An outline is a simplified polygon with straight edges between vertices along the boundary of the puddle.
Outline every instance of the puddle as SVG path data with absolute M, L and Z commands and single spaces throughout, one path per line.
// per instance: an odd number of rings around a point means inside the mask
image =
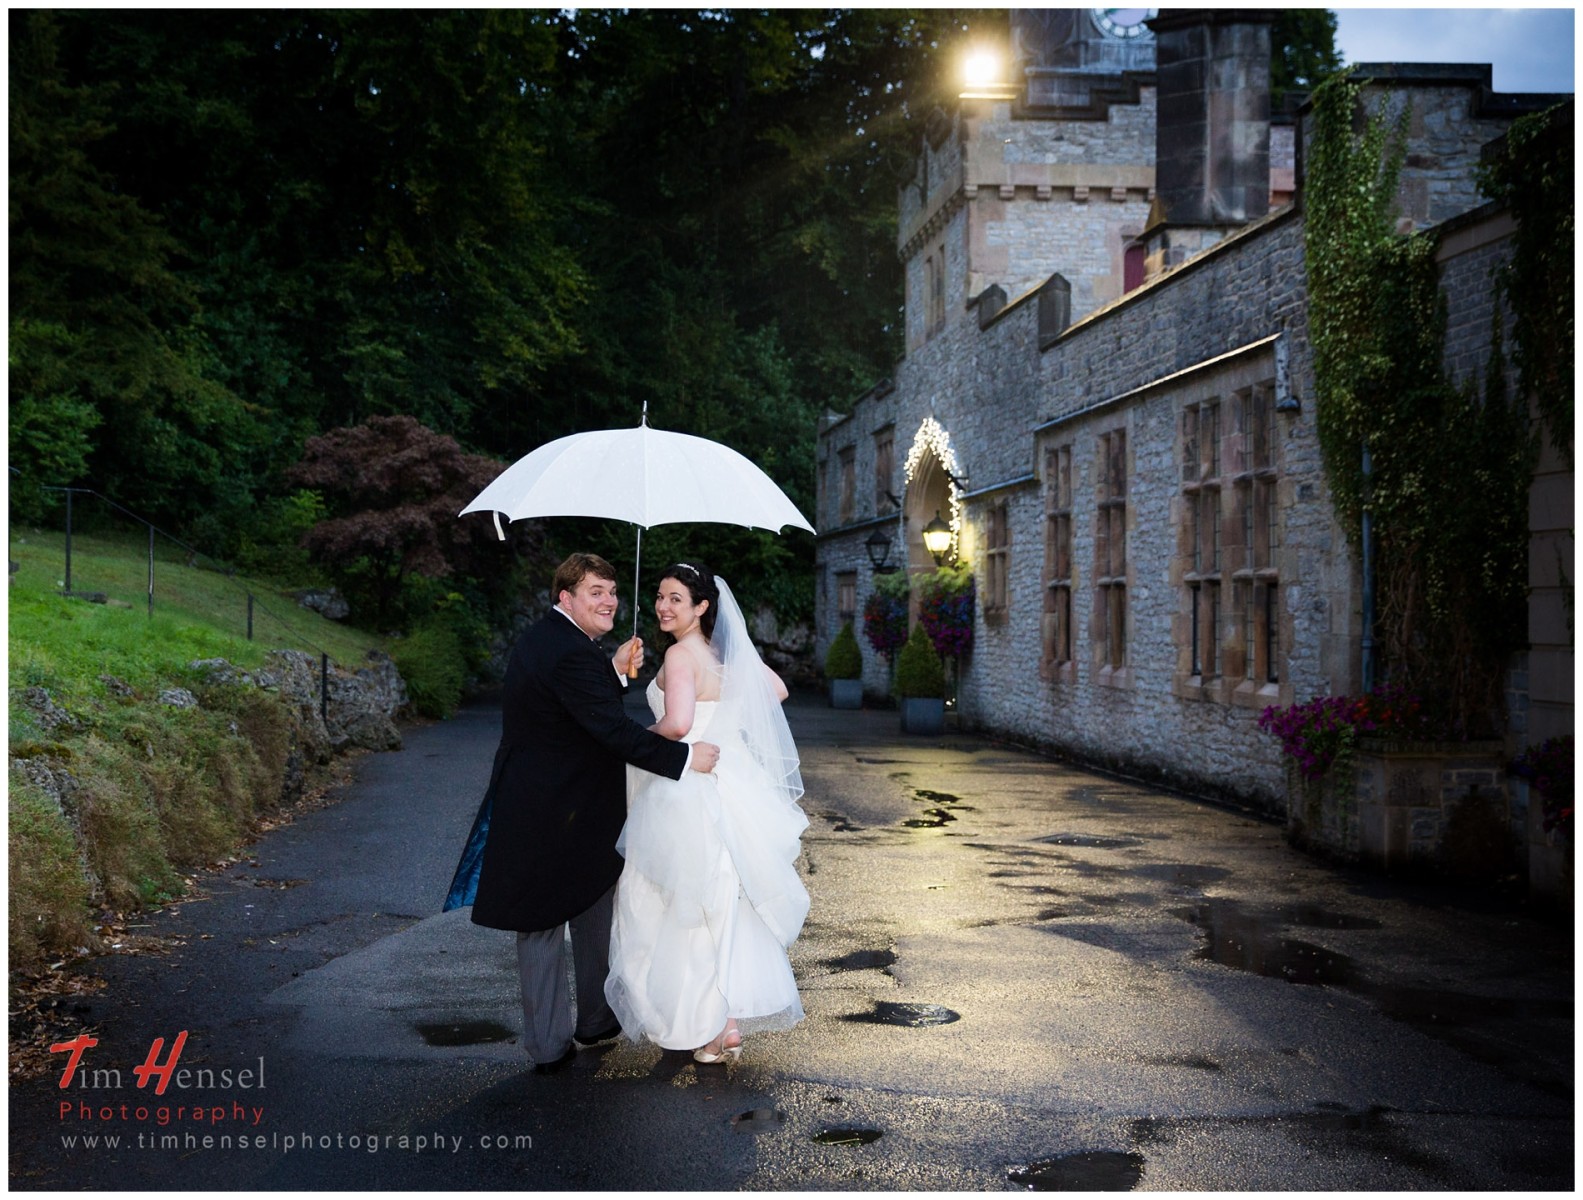
M 832 832 L 861 831 L 863 827 L 852 823 L 848 817 L 838 812 L 824 812 L 819 815 L 832 823 Z
M 888 758 L 856 757 L 855 761 L 860 764 L 879 765 L 893 765 L 903 761 Z
M 1137 1153 L 1113 1151 L 1092 1151 L 1076 1153 L 1012 1168 L 1007 1177 L 1011 1183 L 1031 1190 L 1044 1191 L 1130 1191 L 1138 1184 L 1144 1165 L 1144 1158 Z
M 960 803 L 960 797 L 956 795 L 927 789 L 915 789 L 915 794 L 919 799 L 938 803 L 955 805 Z
M 473 1021 L 453 1023 L 421 1023 L 414 1026 L 427 1044 L 437 1046 L 458 1046 L 493 1043 L 515 1039 L 516 1032 L 492 1021 Z
M 755 1134 L 778 1131 L 784 1125 L 785 1113 L 778 1110 L 767 1108 L 757 1108 L 737 1114 L 730 1118 L 730 1124 L 737 1133 Z
M 902 824 L 907 827 L 916 828 L 938 828 L 956 820 L 955 816 L 943 809 L 937 808 L 925 809 L 922 817 L 904 820 Z
M 876 1001 L 872 1013 L 850 1014 L 841 1018 L 848 1021 L 916 1027 L 935 1026 L 954 1022 L 960 1019 L 960 1014 L 943 1006 L 924 1003 L 903 1003 L 883 1001 Z
M 1062 846 L 1103 849 L 1117 849 L 1137 846 L 1141 844 L 1139 840 L 1128 837 L 1107 837 L 1068 833 L 1060 833 L 1037 839 L 1040 842 Z
M 1280 936 L 1274 929 L 1275 923 L 1268 914 L 1246 912 L 1233 902 L 1212 900 L 1195 906 L 1170 910 L 1172 915 L 1196 924 L 1206 935 L 1206 943 L 1194 956 L 1255 974 L 1298 984 L 1345 986 L 1357 984 L 1355 965 L 1348 956 L 1305 942 Z
M 858 950 L 837 958 L 826 959 L 822 964 L 834 970 L 841 971 L 888 968 L 898 960 L 894 951 L 890 949 L 882 950 Z
M 1381 922 L 1375 919 L 1327 910 L 1311 903 L 1279 907 L 1275 911 L 1279 920 L 1286 924 L 1300 927 L 1356 930 L 1381 928 Z
M 840 1145 L 844 1146 L 865 1145 L 877 1140 L 882 1136 L 882 1131 L 868 1128 L 840 1126 L 824 1129 L 812 1135 L 812 1141 L 822 1145 Z

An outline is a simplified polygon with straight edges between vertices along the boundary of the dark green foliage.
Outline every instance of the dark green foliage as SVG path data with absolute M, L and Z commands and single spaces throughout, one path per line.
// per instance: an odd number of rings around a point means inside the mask
M 922 625 L 917 623 L 898 654 L 893 691 L 899 698 L 943 698 L 945 685 L 942 661 Z
M 1365 507 L 1373 522 L 1378 603 L 1375 630 L 1387 675 L 1418 693 L 1443 700 L 1451 726 L 1472 737 L 1498 731 L 1505 658 L 1522 645 L 1527 546 L 1526 503 L 1534 447 L 1522 406 L 1506 394 L 1501 328 L 1492 329 L 1492 358 L 1482 394 L 1452 388 L 1442 368 L 1446 305 L 1439 283 L 1433 234 L 1396 235 L 1392 208 L 1407 113 L 1394 133 L 1380 113 L 1354 132 L 1361 87 L 1338 77 L 1316 91 L 1306 203 L 1306 252 L 1320 443 L 1335 509 L 1350 539 L 1359 540 Z M 1362 469 L 1367 446 L 1371 470 Z
M 412 707 L 419 715 L 442 719 L 450 717 L 460 702 L 466 675 L 462 641 L 454 631 L 438 623 L 426 625 L 392 645 L 391 656 L 406 683 Z
M 824 667 L 826 679 L 859 679 L 862 674 L 862 663 L 861 652 L 856 639 L 853 622 L 847 621 L 827 650 Z
M 1523 394 L 1533 396 L 1553 447 L 1570 463 L 1573 455 L 1575 261 L 1574 163 L 1575 107 L 1572 102 L 1516 120 L 1507 132 L 1500 150 L 1483 167 L 1480 181 L 1486 194 L 1508 205 L 1518 223 L 1512 259 L 1502 271 L 1501 285 L 1515 315 L 1514 355 Z
M 1334 12 L 1317 8 L 1288 8 L 1277 10 L 1271 29 L 1271 104 L 1277 109 L 1289 92 L 1308 92 L 1342 68 L 1342 59 L 1335 45 L 1337 22 Z

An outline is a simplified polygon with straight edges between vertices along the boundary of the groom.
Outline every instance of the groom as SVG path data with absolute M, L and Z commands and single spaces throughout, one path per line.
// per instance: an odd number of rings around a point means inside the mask
M 525 1025 L 524 1045 L 538 1072 L 551 1073 L 572 1060 L 577 1044 L 590 1045 L 614 1036 L 620 1029 L 605 997 L 613 890 L 624 863 L 614 847 L 626 817 L 625 763 L 676 780 L 689 768 L 707 773 L 717 764 L 718 746 L 671 741 L 644 728 L 626 715 L 621 693 L 629 667 L 641 666 L 642 648 L 634 637 L 607 659 L 596 640 L 612 631 L 617 605 L 616 571 L 602 557 L 581 553 L 570 556 L 555 572 L 556 607 L 522 635 L 512 653 L 504 681 L 503 730 L 486 799 L 488 831 L 471 919 L 479 926 L 515 931 Z M 562 953 L 565 927 L 571 929 L 577 1012 L 574 1026 Z

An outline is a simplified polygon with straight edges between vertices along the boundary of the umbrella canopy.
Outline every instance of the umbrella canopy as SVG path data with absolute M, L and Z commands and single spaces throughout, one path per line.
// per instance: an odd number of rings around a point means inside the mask
M 723 444 L 687 434 L 655 430 L 644 422 L 636 428 L 594 431 L 562 437 L 536 449 L 505 470 L 459 514 L 488 511 L 505 514 L 508 520 L 553 516 L 605 517 L 627 521 L 644 528 L 679 522 L 727 523 L 777 532 L 787 525 L 815 531 L 775 482 L 745 456 Z
M 633 592 L 638 591 L 642 529 L 666 523 L 726 523 L 778 532 L 789 525 L 816 532 L 773 480 L 742 454 L 718 442 L 685 434 L 656 430 L 646 425 L 646 403 L 643 420 L 637 428 L 595 431 L 563 437 L 539 447 L 505 470 L 459 513 L 492 512 L 498 535 L 504 540 L 499 514 L 510 520 L 554 516 L 604 517 L 628 521 L 638 526 Z M 634 605 L 634 635 L 638 616 Z

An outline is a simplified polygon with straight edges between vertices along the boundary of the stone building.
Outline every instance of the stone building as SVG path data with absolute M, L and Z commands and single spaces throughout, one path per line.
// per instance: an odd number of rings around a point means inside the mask
M 962 663 L 954 701 L 958 722 L 1154 781 L 1275 811 L 1284 807 L 1285 774 L 1276 741 L 1255 726 L 1264 707 L 1362 690 L 1360 566 L 1333 514 L 1315 431 L 1299 179 L 1303 115 L 1270 114 L 1270 12 L 1178 10 L 1123 28 L 1088 11 L 1011 12 L 1017 84 L 974 90 L 929 120 L 912 181 L 900 190 L 898 248 L 906 267 L 906 346 L 894 373 L 819 430 L 817 627 L 821 651 L 849 619 L 858 623 L 875 579 L 874 552 L 911 573 L 934 569 L 919 533 L 937 514 L 952 525 L 955 554 L 973 566 L 979 598 L 974 650 Z M 1448 226 L 1441 257 L 1453 301 L 1452 369 L 1482 371 L 1487 356 L 1492 263 L 1504 252 L 1510 221 L 1482 204 L 1472 178 L 1480 150 L 1516 117 L 1560 98 L 1493 95 L 1486 66 L 1362 67 L 1371 103 L 1412 107 L 1400 210 L 1415 227 Z M 1570 682 L 1547 692 L 1545 726 L 1571 726 Z M 889 666 L 861 639 L 868 693 L 886 694 Z M 1556 482 L 1543 485 L 1551 527 L 1571 530 Z

